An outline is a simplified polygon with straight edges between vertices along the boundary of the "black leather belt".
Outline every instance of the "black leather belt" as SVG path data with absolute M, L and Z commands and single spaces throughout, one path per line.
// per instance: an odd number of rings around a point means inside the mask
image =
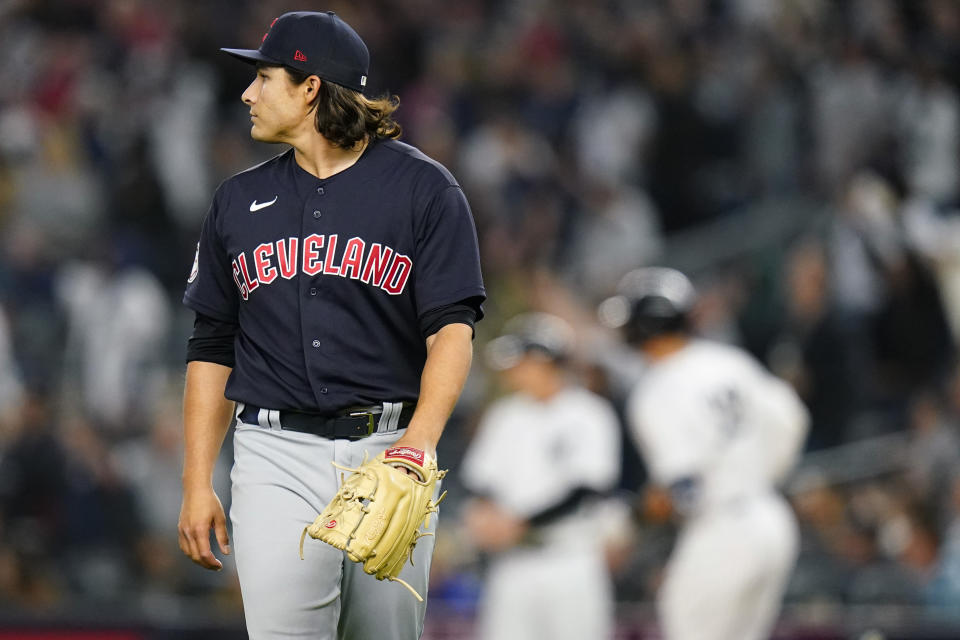
M 242 423 L 266 427 L 308 433 L 332 439 L 342 438 L 349 439 L 361 439 L 384 429 L 378 429 L 381 417 L 385 416 L 381 406 L 363 407 L 349 409 L 334 415 L 315 414 L 291 410 L 267 411 L 245 404 L 237 416 Z M 415 405 L 404 405 L 400 411 L 395 429 L 406 428 L 415 410 Z

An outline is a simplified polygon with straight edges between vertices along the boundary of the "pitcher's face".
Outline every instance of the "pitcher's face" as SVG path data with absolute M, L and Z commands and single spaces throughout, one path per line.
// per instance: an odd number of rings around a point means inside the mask
M 256 77 L 242 94 L 242 100 L 250 109 L 251 123 L 251 138 L 264 142 L 290 142 L 307 126 L 312 126 L 312 113 L 307 92 L 309 83 L 296 85 L 284 69 L 280 67 L 260 66 L 257 70 Z

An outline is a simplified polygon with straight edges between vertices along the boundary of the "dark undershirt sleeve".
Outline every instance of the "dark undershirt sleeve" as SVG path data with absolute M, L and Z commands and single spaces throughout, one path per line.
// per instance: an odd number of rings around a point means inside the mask
M 188 339 L 186 361 L 203 361 L 210 362 L 233 368 L 235 364 L 235 356 L 234 339 L 239 328 L 238 324 L 213 318 L 198 312 L 195 318 L 193 335 Z
M 532 515 L 528 519 L 529 524 L 534 527 L 541 527 L 551 523 L 560 518 L 571 513 L 581 505 L 586 499 L 600 495 L 596 490 L 585 487 L 579 487 L 569 492 L 566 497 L 554 505 Z
M 526 522 L 533 528 L 543 527 L 573 512 L 586 501 L 606 494 L 592 488 L 584 487 L 578 487 L 571 490 L 568 494 L 555 504 L 527 517 Z M 487 492 L 474 490 L 469 487 L 465 487 L 470 498 L 494 500 Z
M 473 329 L 478 316 L 477 309 L 471 300 L 466 300 L 433 309 L 421 315 L 419 322 L 421 333 L 424 338 L 434 334 L 447 324 L 458 323 L 466 324 Z

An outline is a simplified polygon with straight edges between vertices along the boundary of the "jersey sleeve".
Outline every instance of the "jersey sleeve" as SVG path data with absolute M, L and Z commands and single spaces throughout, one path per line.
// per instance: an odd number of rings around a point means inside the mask
M 497 426 L 500 422 L 498 405 L 493 405 L 486 413 L 481 420 L 461 462 L 460 471 L 460 476 L 464 485 L 469 491 L 496 499 L 502 498 L 498 481 L 497 465 L 500 458 L 497 454 L 497 450 L 502 446 L 498 432 Z
M 221 321 L 236 322 L 239 302 L 237 290 L 234 284 L 231 262 L 222 244 L 218 228 L 222 205 L 223 191 L 222 186 L 216 194 L 202 226 L 194 261 L 183 298 L 183 302 L 188 308 Z
M 796 465 L 809 429 L 809 413 L 793 388 L 784 381 L 770 374 L 763 373 L 766 384 L 764 393 L 757 394 L 757 401 L 761 414 L 759 422 L 763 427 L 764 447 L 767 454 L 764 459 L 770 480 L 777 484 L 782 483 Z
M 474 302 L 478 311 L 477 321 L 483 316 L 479 304 L 486 297 L 481 272 L 476 227 L 467 201 L 459 185 L 449 185 L 434 195 L 429 201 L 417 231 L 414 288 L 419 315 L 441 306 L 466 300 Z

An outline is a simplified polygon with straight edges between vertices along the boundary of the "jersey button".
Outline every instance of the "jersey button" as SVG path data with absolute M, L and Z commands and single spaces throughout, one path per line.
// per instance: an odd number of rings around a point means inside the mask
M 320 391 L 322 394 L 326 394 L 328 393 L 328 389 L 326 387 L 322 387 L 320 390 Z
M 319 348 L 321 344 L 319 340 L 313 340 L 312 345 L 315 348 Z
M 313 211 L 313 217 L 316 219 L 320 218 L 321 216 L 322 215 L 320 210 L 317 210 Z
M 316 288 L 310 288 L 309 291 L 310 295 L 313 296 L 317 295 L 318 291 Z
M 320 195 L 324 195 L 324 188 L 322 187 L 318 187 L 317 189 L 317 193 Z

